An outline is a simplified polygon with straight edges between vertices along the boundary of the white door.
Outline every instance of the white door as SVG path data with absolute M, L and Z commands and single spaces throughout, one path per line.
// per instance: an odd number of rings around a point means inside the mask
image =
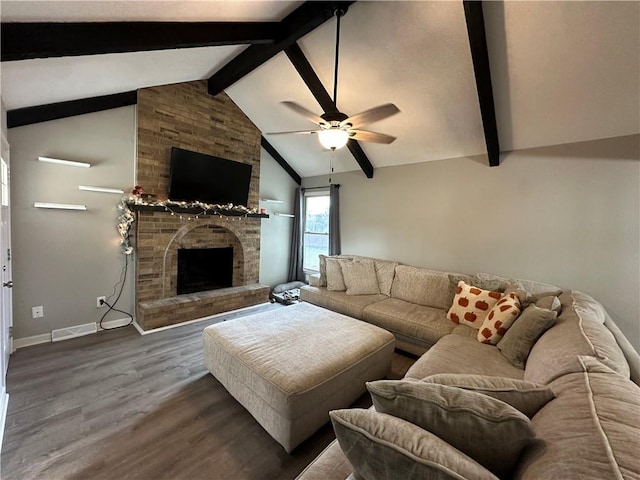
M 12 324 L 12 290 L 13 284 L 12 280 L 11 257 L 10 190 L 9 146 L 6 140 L 2 135 L 2 146 L 0 160 L 0 257 L 0 275 L 1 279 L 0 300 L 0 335 L 1 355 L 0 362 L 1 390 L 6 392 L 6 374 L 10 355 L 12 351 L 12 340 L 11 336 Z

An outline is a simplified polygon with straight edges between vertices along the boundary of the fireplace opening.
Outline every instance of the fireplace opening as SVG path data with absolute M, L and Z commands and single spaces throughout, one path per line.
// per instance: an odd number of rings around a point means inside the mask
M 178 249 L 177 295 L 231 287 L 233 279 L 233 246 L 224 248 L 188 249 Z

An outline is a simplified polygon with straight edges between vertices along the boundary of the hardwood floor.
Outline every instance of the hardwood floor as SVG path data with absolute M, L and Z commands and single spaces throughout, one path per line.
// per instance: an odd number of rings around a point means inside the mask
M 57 343 L 34 346 L 19 350 L 11 356 L 7 380 L 10 399 L 0 466 L 2 480 L 57 479 L 150 479 L 209 479 L 232 480 L 292 479 L 335 438 L 329 423 L 289 455 L 259 425 L 204 367 L 202 360 L 201 333 L 204 327 L 222 319 L 217 318 L 140 337 L 132 326 Z M 401 378 L 415 359 L 395 353 L 390 378 Z M 366 394 L 356 402 L 356 406 L 370 406 L 370 400 Z M 256 309 L 287 308 L 277 305 L 264 305 Z M 226 319 L 247 314 L 222 316 Z

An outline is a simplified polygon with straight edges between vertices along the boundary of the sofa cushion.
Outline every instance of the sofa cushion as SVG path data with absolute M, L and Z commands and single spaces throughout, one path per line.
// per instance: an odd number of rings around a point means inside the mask
M 474 328 L 479 329 L 484 319 L 493 307 L 502 296 L 500 292 L 481 289 L 475 286 L 467 285 L 464 281 L 460 281 L 457 288 L 454 300 L 449 309 L 446 317 L 457 324 L 461 324 L 468 325 Z
M 498 349 L 501 351 L 502 355 L 514 365 L 520 368 L 525 368 L 526 361 L 533 346 L 542 334 L 552 326 L 556 322 L 557 313 L 553 311 L 537 307 L 534 303 L 527 307 L 520 316 L 497 344 Z
M 640 446 L 640 387 L 603 366 L 594 357 L 575 357 L 580 362 L 580 371 L 559 377 L 550 384 L 557 397 L 540 410 L 532 420 L 538 437 L 542 441 L 537 445 L 533 445 L 525 451 L 515 478 L 531 480 L 543 478 L 588 478 L 607 479 L 640 478 L 640 464 L 638 457 Z
M 450 304 L 448 301 L 448 277 L 446 273 L 434 270 L 403 265 L 398 265 L 395 270 L 395 276 L 391 290 L 391 297 L 420 305 L 433 307 L 445 310 L 449 308 Z
M 534 439 L 534 433 L 530 421 L 525 415 L 504 402 L 480 393 L 449 386 L 423 382 L 407 381 L 381 380 L 367 383 L 367 388 L 371 394 L 376 411 L 398 417 L 429 431 L 478 462 L 499 477 L 509 476 L 515 466 L 522 448 Z
M 345 455 L 353 466 L 355 471 L 355 478 L 366 480 L 429 479 L 440 480 L 459 479 L 498 480 L 495 476 L 473 460 L 433 434 L 399 418 L 371 410 L 351 409 L 331 411 L 330 415 L 338 441 Z
M 344 283 L 346 287 L 346 293 L 349 295 L 371 295 L 380 293 L 374 262 L 372 259 L 362 258 L 355 258 L 350 261 L 342 261 L 341 266 Z
M 428 348 L 441 338 L 451 332 L 455 326 L 452 322 L 448 321 L 443 310 L 416 304 L 393 298 L 388 299 L 366 306 L 363 312 L 363 320 L 386 329 L 399 336 L 410 339 Z
M 538 410 L 555 397 L 551 389 L 521 380 L 480 375 L 456 374 L 436 374 L 424 378 L 422 382 L 434 383 L 466 389 L 487 395 L 507 403 L 526 415 L 528 418 L 532 418 Z
M 300 290 L 300 299 L 330 310 L 362 320 L 363 316 L 363 310 L 369 305 L 387 299 L 385 295 L 380 294 L 374 295 L 366 295 L 350 296 L 343 292 L 335 292 L 329 291 L 324 287 L 303 286 Z
M 525 371 L 514 366 L 500 354 L 498 349 L 492 346 L 479 343 L 475 338 L 462 335 L 448 335 L 440 340 L 415 362 L 407 371 L 406 378 L 422 379 L 430 375 L 441 373 L 455 373 L 484 375 L 522 379 Z
M 484 344 L 496 345 L 508 330 L 521 313 L 520 302 L 516 294 L 512 292 L 503 296 L 488 313 L 478 331 L 477 340 Z
M 330 479 L 341 480 L 345 480 L 352 472 L 353 468 L 348 460 L 343 453 L 337 440 L 334 440 L 331 444 L 312 461 L 300 474 L 295 480 L 326 480 Z
M 558 368 L 572 364 L 562 361 L 566 357 L 574 357 L 578 355 L 594 356 L 616 372 L 628 378 L 630 373 L 628 364 L 612 333 L 603 325 L 607 316 L 606 312 L 600 304 L 587 295 L 577 291 L 566 291 L 559 298 L 562 303 L 562 312 L 558 317 L 555 325 L 544 333 L 533 346 L 527 360 L 525 371 L 525 380 L 545 384 L 560 374 L 572 373 Z

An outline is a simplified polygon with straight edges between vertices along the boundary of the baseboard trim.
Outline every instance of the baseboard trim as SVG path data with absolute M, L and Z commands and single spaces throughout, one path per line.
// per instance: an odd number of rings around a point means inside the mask
M 145 335 L 159 332 L 212 319 L 253 309 L 262 306 L 269 305 L 270 302 L 265 302 L 258 304 L 249 306 L 238 309 L 225 312 L 210 316 L 200 318 L 185 322 L 149 330 L 143 330 L 141 326 L 134 320 L 133 325 L 140 335 Z M 15 339 L 13 343 L 15 350 L 26 347 L 40 344 L 52 342 L 52 333 L 47 333 L 33 336 Z M 101 329 L 96 322 L 97 331 L 103 331 L 113 328 L 122 327 L 128 325 L 131 320 L 130 318 L 124 318 L 104 321 Z M 80 326 L 65 327 L 71 330 Z M 66 338 L 58 340 L 63 342 Z M 70 336 L 69 338 L 76 338 Z
M 28 337 L 20 338 L 16 338 L 14 341 L 14 347 L 16 350 L 22 348 L 35 345 L 46 343 L 51 343 L 52 338 L 50 333 L 42 334 Z
M 52 333 L 43 334 L 21 338 L 17 338 L 13 340 L 13 345 L 14 351 L 25 347 L 52 342 Z M 121 319 L 117 319 L 105 321 L 103 323 L 103 328 L 100 328 L 96 322 L 95 325 L 97 331 L 103 331 L 112 328 L 122 327 L 128 325 L 131 320 L 130 318 L 123 318 Z M 80 335 L 75 336 L 71 336 L 61 339 L 56 340 L 58 341 L 63 341 L 70 338 L 75 338 Z M 69 329 L 73 329 L 81 326 L 73 326 L 65 328 Z M 141 330 L 134 321 L 134 327 L 135 325 L 139 332 Z M 91 334 L 96 333 L 96 330 L 88 333 Z M 92 324 L 84 324 L 88 326 Z
M 269 302 L 264 302 L 262 303 L 224 312 L 217 314 L 188 321 L 166 326 L 160 327 L 153 329 L 147 330 L 143 330 L 141 326 L 136 322 L 133 324 L 140 334 L 141 335 L 145 335 L 159 332 L 200 322 L 217 318 L 231 314 L 244 311 L 253 309 L 262 306 L 271 304 Z
M 0 391 L 0 453 L 2 450 L 3 438 L 5 429 L 6 421 L 6 417 L 8 409 L 9 396 L 6 392 L 5 386 Z
M 127 317 L 128 318 L 124 318 L 104 321 L 102 323 L 102 327 L 98 326 L 98 331 L 101 331 L 116 328 L 123 327 L 129 325 L 132 319 Z

